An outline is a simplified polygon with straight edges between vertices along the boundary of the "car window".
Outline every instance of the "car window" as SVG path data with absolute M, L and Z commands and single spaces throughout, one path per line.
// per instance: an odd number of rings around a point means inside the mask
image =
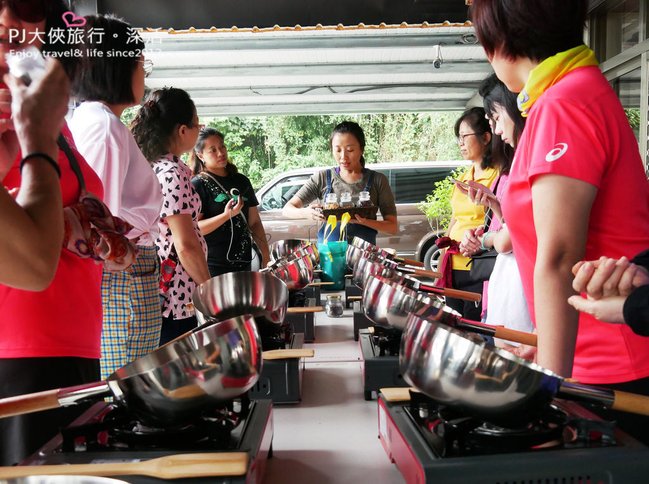
M 436 183 L 446 178 L 452 172 L 452 168 L 443 167 L 438 168 L 413 168 L 393 169 L 390 182 L 395 198 L 395 203 L 417 203 L 423 201 L 428 193 L 432 191 Z
M 296 175 L 284 178 L 279 181 L 261 197 L 260 204 L 262 211 L 268 210 L 281 209 L 299 190 L 302 186 L 310 177 L 307 173 L 303 175 Z

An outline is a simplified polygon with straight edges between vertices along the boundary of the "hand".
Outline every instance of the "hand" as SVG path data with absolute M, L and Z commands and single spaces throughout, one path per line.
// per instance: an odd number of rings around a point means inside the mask
M 4 80 L 11 92 L 11 110 L 13 118 L 13 128 L 20 143 L 20 147 L 23 153 L 44 152 L 52 155 L 55 159 L 58 152 L 56 141 L 61 130 L 68 107 L 70 84 L 67 76 L 60 63 L 53 59 L 47 59 L 45 76 L 41 79 L 33 82 L 27 87 L 22 81 L 9 74 L 4 75 Z M 4 138 L 10 129 L 6 121 L 2 127 L 3 131 L 0 143 L 0 160 L 6 164 L 6 157 L 15 158 L 16 150 L 15 138 Z
M 614 296 L 601 299 L 593 299 L 575 295 L 568 298 L 568 303 L 580 312 L 584 312 L 593 316 L 598 320 L 609 323 L 625 323 L 623 313 L 623 309 L 626 296 Z
M 314 204 L 307 207 L 306 208 L 308 214 L 308 218 L 309 218 L 316 221 L 324 221 L 324 217 L 322 213 L 322 206 L 318 204 Z
M 465 233 L 459 247 L 460 252 L 464 257 L 469 257 L 481 250 L 481 242 L 479 237 L 483 235 L 484 231 L 484 227 L 481 226 L 475 229 L 468 229 Z
M 237 216 L 241 211 L 243 207 L 244 203 L 243 201 L 243 197 L 239 196 L 237 200 L 231 199 L 227 204 L 226 209 L 230 218 Z
M 646 269 L 630 262 L 625 256 L 618 260 L 610 258 L 602 257 L 596 261 L 581 261 L 573 266 L 572 271 L 575 276 L 572 287 L 579 293 L 585 292 L 589 299 L 598 299 L 619 296 L 627 297 L 635 288 L 649 284 L 649 274 Z
M 514 346 L 506 344 L 502 348 L 518 357 L 527 360 L 531 362 L 535 362 L 537 352 L 537 348 L 533 346 L 524 345 Z
M 471 201 L 475 204 L 490 207 L 495 204 L 499 204 L 497 198 L 489 188 L 481 184 L 471 180 L 470 180 L 462 184 L 456 183 L 456 187 L 461 191 L 466 194 Z
M 355 214 L 353 218 L 350 219 L 348 223 L 355 224 L 367 225 L 366 223 L 368 219 L 360 216 L 361 215 Z

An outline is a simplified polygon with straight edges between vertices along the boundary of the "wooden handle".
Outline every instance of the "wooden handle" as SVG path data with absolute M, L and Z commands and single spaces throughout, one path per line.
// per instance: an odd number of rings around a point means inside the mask
M 314 357 L 314 350 L 312 349 L 300 348 L 302 349 L 285 349 L 271 350 L 262 352 L 262 356 L 264 360 L 272 360 L 294 358 L 310 358 Z
M 481 301 L 481 294 L 467 291 L 458 290 L 450 288 L 443 288 L 443 294 L 448 297 L 460 299 L 477 302 Z
M 416 260 L 405 258 L 398 257 L 393 260 L 395 260 L 412 266 L 424 268 L 425 267 L 424 263 L 417 260 Z
M 361 301 L 363 298 L 363 296 L 349 296 L 345 299 L 348 301 Z
M 308 284 L 307 283 L 307 287 L 317 287 L 330 285 L 334 285 L 336 283 L 332 281 L 318 281 L 316 282 L 312 282 Z
M 613 391 L 614 397 L 614 401 L 611 408 L 622 411 L 649 416 L 649 397 L 642 395 L 619 391 Z
M 380 392 L 383 396 L 385 401 L 390 402 L 401 402 L 410 401 L 410 390 L 416 391 L 412 388 L 406 387 L 395 387 L 393 388 L 381 388 Z
M 58 395 L 59 389 L 55 389 L 36 393 L 5 398 L 0 400 L 0 418 L 4 418 L 19 415 L 51 409 L 59 408 L 60 406 Z
M 535 347 L 537 346 L 537 335 L 533 333 L 529 333 L 511 329 L 500 326 L 496 326 L 495 329 L 494 337 Z
M 419 269 L 412 269 L 412 273 L 418 276 L 426 277 L 435 279 L 442 278 L 442 274 L 438 272 L 430 271 Z
M 346 274 L 343 276 L 347 279 L 349 279 L 353 278 L 353 274 Z
M 120 462 L 114 463 L 92 464 L 50 465 L 30 466 L 18 466 L 0 467 L 0 478 L 6 479 L 36 475 L 82 475 L 105 476 L 128 475 L 140 475 L 164 479 L 170 479 L 218 476 L 241 476 L 246 474 L 248 465 L 248 454 L 244 452 L 223 452 L 219 453 L 204 453 L 171 455 L 139 462 Z
M 304 307 L 288 307 L 287 309 L 287 313 L 290 314 L 294 314 L 313 313 L 325 311 L 323 306 L 306 306 Z

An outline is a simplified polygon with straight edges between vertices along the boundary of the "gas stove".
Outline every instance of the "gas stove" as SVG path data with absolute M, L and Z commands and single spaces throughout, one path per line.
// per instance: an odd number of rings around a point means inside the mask
M 385 395 L 381 393 L 378 401 L 379 423 L 379 438 L 391 461 L 395 463 L 408 484 L 435 482 L 508 484 L 517 483 L 575 483 L 585 484 L 646 482 L 649 471 L 649 449 L 616 428 L 614 422 L 604 421 L 584 408 L 572 402 L 556 400 L 538 418 L 524 426 L 512 429 L 493 426 L 449 407 L 439 405 L 424 395 L 414 392 L 398 401 L 389 396 L 392 390 L 408 391 L 401 388 L 385 390 Z
M 359 342 L 363 359 L 363 376 L 364 396 L 365 400 L 372 400 L 374 392 L 378 393 L 379 389 L 387 387 L 405 387 L 409 385 L 404 381 L 399 368 L 399 351 L 401 336 L 401 330 L 389 329 L 376 326 L 375 327 L 359 331 Z
M 247 395 L 203 412 L 192 421 L 162 429 L 147 427 L 132 417 L 124 407 L 104 402 L 97 403 L 20 465 L 34 466 L 34 475 L 38 474 L 37 466 L 49 464 L 130 463 L 167 456 L 192 453 L 223 453 L 244 452 L 249 455 L 246 475 L 218 477 L 173 479 L 174 483 L 189 483 L 258 484 L 262 483 L 266 461 L 272 454 L 273 425 L 272 420 L 272 403 L 268 400 L 250 401 Z M 148 483 L 165 482 L 165 479 L 135 475 L 115 476 L 130 483 Z

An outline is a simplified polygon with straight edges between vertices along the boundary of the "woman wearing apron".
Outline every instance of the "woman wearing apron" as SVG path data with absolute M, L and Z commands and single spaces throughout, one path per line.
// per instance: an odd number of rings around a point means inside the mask
M 285 217 L 299 219 L 310 218 L 323 223 L 322 204 L 328 194 L 335 193 L 338 200 L 344 192 L 350 193 L 352 200 L 356 200 L 362 191 L 369 192 L 371 204 L 378 207 L 383 219 L 367 218 L 356 215 L 352 218 L 346 228 L 347 238 L 351 240 L 355 235 L 373 244 L 376 244 L 376 235 L 379 231 L 393 235 L 398 232 L 397 213 L 393 195 L 386 176 L 381 173 L 366 169 L 363 154 L 365 143 L 365 138 L 362 128 L 356 123 L 347 121 L 341 123 L 334 128 L 330 141 L 333 156 L 339 166 L 315 174 L 305 184 L 287 203 L 283 211 Z M 340 223 L 329 237 L 332 240 L 338 240 Z M 322 241 L 325 224 L 321 224 L 318 233 L 318 241 Z

